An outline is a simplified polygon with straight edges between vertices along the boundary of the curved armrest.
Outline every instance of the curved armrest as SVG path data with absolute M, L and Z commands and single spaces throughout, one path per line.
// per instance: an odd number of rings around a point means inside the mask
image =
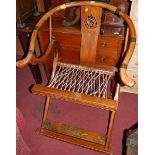
M 59 46 L 58 45 L 57 41 L 54 39 L 53 38 L 51 42 L 49 42 L 49 43 L 46 50 L 44 54 L 40 57 L 39 58 L 35 56 L 34 49 L 35 44 L 37 36 L 37 29 L 34 29 L 33 33 L 32 34 L 30 44 L 29 51 L 26 57 L 26 58 L 23 59 L 16 62 L 16 66 L 20 68 L 22 68 L 29 64 L 30 63 L 34 65 L 38 63 L 42 62 L 46 59 L 47 59 L 51 51 L 51 50 L 55 50 L 58 49 Z
M 122 68 L 120 70 L 120 76 L 122 81 L 126 86 L 133 87 L 135 83 L 135 81 L 128 76 L 126 72 L 126 69 Z
M 23 59 L 16 62 L 16 66 L 20 68 L 22 68 L 29 64 L 31 61 L 34 55 L 30 52 L 29 52 L 26 58 Z
M 129 27 L 130 33 L 130 42 L 129 47 L 122 62 L 122 64 L 120 70 L 120 77 L 122 81 L 125 85 L 130 87 L 134 86 L 135 82 L 135 81 L 128 76 L 126 70 L 134 51 L 136 43 L 136 33 L 134 25 L 132 21 L 125 13 L 121 12 L 119 12 L 119 15 L 123 17 L 127 23 Z
M 55 51 L 56 53 L 59 49 L 59 45 L 57 41 L 55 40 L 54 40 L 50 42 L 49 43 L 45 52 L 41 57 L 37 58 L 38 57 L 33 58 L 32 63 L 34 65 L 38 63 L 40 63 L 46 60 L 50 54 L 52 50 L 54 55 L 55 55 Z
M 34 29 L 32 34 L 30 42 L 29 51 L 26 57 L 26 58 L 23 59 L 16 62 L 16 66 L 20 68 L 24 67 L 30 63 L 32 62 L 32 61 L 36 56 L 34 54 L 34 49 L 36 41 L 37 35 L 37 29 Z
M 122 63 L 120 70 L 120 76 L 122 81 L 125 85 L 130 87 L 134 86 L 135 82 L 134 80 L 130 78 L 127 74 L 127 67 L 130 60 L 134 51 L 135 46 L 135 42 L 132 42 L 130 45 L 129 49 L 126 53 L 126 55 Z

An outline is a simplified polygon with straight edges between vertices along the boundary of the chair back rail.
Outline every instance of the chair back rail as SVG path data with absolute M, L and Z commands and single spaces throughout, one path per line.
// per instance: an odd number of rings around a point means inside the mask
M 96 52 L 98 40 L 99 33 L 100 31 L 100 27 L 102 12 L 102 8 L 89 6 L 81 6 L 81 32 L 82 36 L 81 41 L 80 58 L 80 63 L 85 64 L 83 63 L 90 64 L 95 64 Z

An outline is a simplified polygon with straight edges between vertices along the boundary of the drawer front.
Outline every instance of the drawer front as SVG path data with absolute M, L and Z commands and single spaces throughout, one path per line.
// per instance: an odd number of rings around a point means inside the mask
M 115 66 L 118 60 L 120 55 L 121 49 L 122 40 L 117 39 L 119 38 L 105 37 L 99 37 L 98 42 L 96 56 L 96 63 L 98 64 L 111 66 Z
M 108 57 L 105 58 L 105 57 L 101 55 L 97 55 L 96 58 L 96 64 L 108 66 L 116 66 L 113 64 L 117 64 L 116 63 L 115 59 Z
M 104 55 L 108 57 L 111 57 L 117 59 L 118 53 L 118 51 L 117 50 L 113 50 L 106 49 L 102 50 L 98 50 L 96 54 L 97 55 Z
M 99 37 L 98 41 L 97 50 L 104 50 L 105 49 L 111 51 L 117 51 L 118 47 L 119 41 L 117 38 L 107 37 Z
M 96 64 L 105 65 L 111 66 L 115 66 L 116 62 L 116 59 L 108 55 L 104 54 L 97 54 L 96 57 Z

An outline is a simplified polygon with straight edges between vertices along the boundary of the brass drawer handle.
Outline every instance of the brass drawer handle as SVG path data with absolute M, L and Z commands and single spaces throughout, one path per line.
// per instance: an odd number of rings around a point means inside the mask
M 107 57 L 103 55 L 101 56 L 100 57 L 100 61 L 102 61 L 103 62 L 106 58 Z
M 105 48 L 107 46 L 106 42 L 104 42 L 101 44 L 102 48 Z

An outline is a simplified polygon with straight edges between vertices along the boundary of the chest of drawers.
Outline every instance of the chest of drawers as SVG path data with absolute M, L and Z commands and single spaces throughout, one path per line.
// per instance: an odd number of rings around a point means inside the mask
M 52 34 L 60 44 L 60 50 L 59 57 L 64 61 L 70 63 L 79 62 L 80 60 L 80 50 L 81 38 L 80 27 L 76 26 L 70 27 L 65 27 L 60 24 L 62 23 L 55 23 Z M 124 37 L 123 32 L 120 32 L 116 34 L 117 29 L 115 29 L 109 28 L 111 29 L 106 29 L 104 30 L 104 34 L 100 35 L 99 35 L 97 48 L 96 55 L 96 64 L 100 65 L 111 66 L 116 66 L 120 56 L 121 52 L 122 44 Z M 39 33 L 38 36 L 42 53 L 44 53 L 45 50 L 48 44 L 49 36 L 49 31 L 43 28 Z M 51 72 L 53 59 L 53 55 L 52 52 L 48 59 L 44 63 L 45 68 L 47 77 L 49 78 Z

